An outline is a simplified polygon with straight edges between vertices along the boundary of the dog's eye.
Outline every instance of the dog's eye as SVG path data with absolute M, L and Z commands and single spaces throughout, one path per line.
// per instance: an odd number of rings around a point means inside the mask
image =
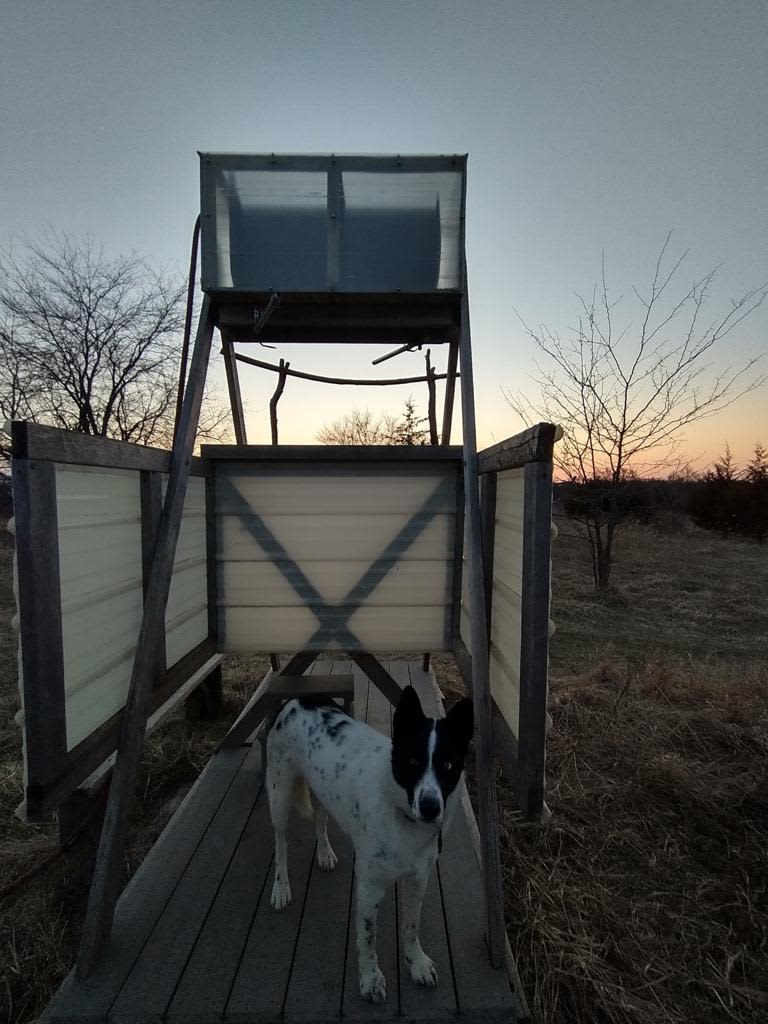
M 443 768 L 447 771 L 451 771 L 451 770 L 453 766 L 451 762 L 450 761 L 446 761 L 444 762 L 443 763 Z
M 416 757 L 412 757 L 408 759 L 411 766 L 418 767 L 419 765 L 419 761 Z

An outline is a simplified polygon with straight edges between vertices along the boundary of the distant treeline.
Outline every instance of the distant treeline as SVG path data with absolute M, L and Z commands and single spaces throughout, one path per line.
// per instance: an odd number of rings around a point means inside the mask
M 592 519 L 601 513 L 617 521 L 628 520 L 657 525 L 661 528 L 674 528 L 689 519 L 702 528 L 715 531 L 724 536 L 734 535 L 753 539 L 762 543 L 768 536 L 768 453 L 758 444 L 751 462 L 742 471 L 735 467 L 729 450 L 706 472 L 698 476 L 671 477 L 666 479 L 630 479 L 615 483 L 609 480 L 598 480 L 585 483 L 564 482 L 555 484 L 555 501 L 561 512 L 578 519 Z

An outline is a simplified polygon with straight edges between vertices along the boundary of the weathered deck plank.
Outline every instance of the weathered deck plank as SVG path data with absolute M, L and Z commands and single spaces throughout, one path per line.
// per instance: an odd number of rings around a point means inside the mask
M 110 1010 L 109 1021 L 162 1020 L 206 918 L 217 897 L 220 885 L 240 841 L 261 788 L 261 759 L 259 746 L 254 744 L 220 806 L 168 904 Z
M 249 748 L 241 748 L 220 754 L 210 762 L 145 859 L 118 902 L 109 951 L 86 980 L 76 979 L 70 974 L 46 1011 L 45 1019 L 48 1024 L 86 1024 L 104 1021 L 118 991 L 130 971 L 243 762 Z
M 213 907 L 198 938 L 167 1012 L 168 1021 L 204 1022 L 223 1016 L 254 916 L 262 900 L 269 900 L 273 850 L 266 791 L 263 787 L 230 865 Z
M 339 859 L 332 872 L 323 871 L 314 857 L 300 931 L 295 952 L 283 1009 L 284 1017 L 292 1021 L 337 1019 L 340 1012 L 345 962 L 354 851 L 351 842 L 331 817 L 328 823 L 329 840 Z M 345 662 L 334 662 L 329 666 L 331 676 L 345 674 Z M 318 673 L 326 670 L 321 662 Z

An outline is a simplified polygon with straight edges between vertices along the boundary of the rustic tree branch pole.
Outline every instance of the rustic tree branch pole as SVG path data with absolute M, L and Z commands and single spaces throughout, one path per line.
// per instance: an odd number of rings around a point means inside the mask
M 291 363 L 280 358 L 279 367 L 279 377 L 276 389 L 270 401 L 271 444 L 278 445 L 278 430 L 277 407 L 280 398 L 284 390 L 288 371 Z
M 178 431 L 174 440 L 167 489 L 146 590 L 143 615 L 123 719 L 115 764 L 90 893 L 76 971 L 78 977 L 86 977 L 91 971 L 110 938 L 115 906 L 121 886 L 129 809 L 136 785 L 158 648 L 164 636 L 165 613 L 200 412 L 213 331 L 210 301 L 207 296 L 203 302 Z
M 360 386 L 382 386 L 424 383 L 428 377 L 422 376 L 388 379 L 355 379 L 327 377 L 296 370 L 286 370 L 287 376 L 323 383 Z M 282 371 L 280 366 L 256 359 L 237 352 L 234 359 L 264 369 L 279 373 Z M 446 379 L 447 374 L 439 373 L 434 374 L 434 380 Z
M 428 390 L 428 415 L 430 434 L 430 443 L 436 446 L 439 442 L 439 437 L 437 428 L 436 407 L 436 394 L 435 371 L 431 364 L 430 354 L 430 350 L 427 350 L 426 357 L 426 371 Z

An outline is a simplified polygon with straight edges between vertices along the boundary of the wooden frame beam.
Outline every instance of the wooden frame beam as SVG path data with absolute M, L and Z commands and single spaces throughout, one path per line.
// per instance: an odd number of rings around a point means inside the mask
M 86 738 L 66 753 L 60 765 L 56 780 L 41 790 L 33 790 L 28 787 L 26 806 L 28 819 L 34 821 L 45 821 L 51 813 L 114 753 L 118 743 L 123 710 L 117 712 Z M 216 655 L 216 645 L 214 639 L 208 638 L 195 647 L 168 670 L 152 691 L 149 711 L 150 717 L 184 687 L 188 680 Z
M 128 814 L 136 783 L 150 701 L 152 678 L 157 646 L 164 631 L 164 615 L 169 593 L 176 547 L 178 539 L 211 346 L 213 327 L 210 299 L 206 297 L 203 301 L 178 432 L 174 440 L 168 483 L 148 585 L 129 691 L 123 716 L 120 739 L 92 882 L 76 970 L 79 977 L 88 976 L 110 937 L 115 905 L 121 888 L 124 850 L 128 824 Z
M 227 335 L 222 335 L 222 352 L 225 368 L 236 443 L 244 445 L 247 441 L 242 400 L 237 369 L 237 357 L 232 339 Z
M 441 444 L 445 446 L 450 444 L 455 397 L 455 391 L 459 350 L 458 339 L 454 338 L 450 344 L 446 381 L 441 439 Z
M 40 798 L 59 776 L 67 754 L 64 664 L 59 563 L 55 466 L 49 462 L 33 460 L 13 461 L 12 467 L 18 586 L 18 600 L 24 700 L 24 729 L 28 770 L 27 797 L 33 801 Z
M 554 443 L 562 436 L 562 429 L 550 423 L 539 423 L 478 453 L 478 465 L 480 474 L 491 473 L 521 467 L 533 462 L 552 463 Z
M 13 460 L 32 460 L 115 469 L 125 469 L 168 473 L 171 465 L 171 452 L 164 450 L 99 436 L 85 434 L 23 421 L 12 421 L 11 426 Z M 201 458 L 192 457 L 190 461 L 190 476 L 205 476 L 210 470 Z
M 491 964 L 498 969 L 505 964 L 505 941 L 504 908 L 498 836 L 499 832 L 493 751 L 493 726 L 489 674 L 489 659 L 480 503 L 469 307 L 465 265 L 463 275 L 462 319 L 460 333 L 461 386 L 464 452 L 464 472 L 467 544 L 472 657 L 472 691 L 475 719 L 477 781 L 487 936 Z
M 353 445 L 202 445 L 202 453 L 204 461 L 305 462 L 312 464 L 320 462 L 355 463 L 429 463 L 462 462 L 462 450 L 461 446 Z
M 544 811 L 544 751 L 545 747 L 549 630 L 551 514 L 552 504 L 552 462 L 534 462 L 525 466 L 524 534 L 522 580 L 521 658 L 520 673 L 520 718 L 518 772 L 523 811 L 528 818 L 539 819 Z

